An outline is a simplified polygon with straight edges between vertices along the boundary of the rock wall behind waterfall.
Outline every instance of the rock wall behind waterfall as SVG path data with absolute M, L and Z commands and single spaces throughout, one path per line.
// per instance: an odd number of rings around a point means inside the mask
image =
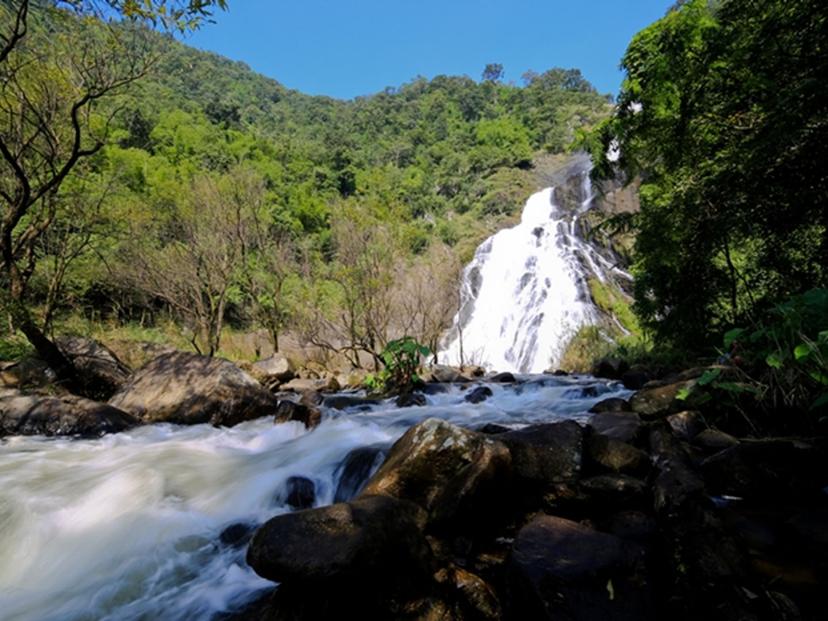
M 623 270 L 623 248 L 613 246 L 616 241 L 608 236 L 600 243 L 587 240 L 595 223 L 614 211 L 635 209 L 637 205 L 627 190 L 609 187 L 597 193 L 589 179 L 590 163 L 587 155 L 576 155 L 563 166 L 539 175 L 540 181 L 551 186 L 532 195 L 525 205 L 519 225 L 496 233 L 479 246 L 473 260 L 465 269 L 461 285 L 461 306 L 444 340 L 439 359 L 448 364 L 481 364 L 490 369 L 524 372 L 540 372 L 559 363 L 570 340 L 583 326 L 609 322 L 606 312 L 594 303 L 590 285 L 598 282 L 621 294 L 630 277 Z

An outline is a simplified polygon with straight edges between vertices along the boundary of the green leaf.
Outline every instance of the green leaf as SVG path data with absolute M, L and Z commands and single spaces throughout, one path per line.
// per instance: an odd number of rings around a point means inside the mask
M 691 388 L 684 387 L 680 389 L 677 393 L 675 399 L 681 401 L 686 401 L 690 397 L 691 393 Z
M 734 341 L 741 340 L 743 336 L 747 331 L 742 328 L 735 328 L 725 333 L 724 338 L 724 345 L 726 349 L 730 349 Z
M 781 369 L 783 365 L 783 361 L 781 356 L 780 356 L 779 352 L 772 352 L 766 356 L 765 361 L 769 367 L 776 369 Z
M 801 343 L 795 347 L 794 352 L 794 356 L 797 361 L 801 360 L 808 357 L 812 353 L 812 348 L 809 344 L 805 343 Z
M 709 384 L 718 378 L 721 374 L 721 369 L 716 368 L 706 370 L 697 381 L 697 384 L 701 386 L 705 386 Z

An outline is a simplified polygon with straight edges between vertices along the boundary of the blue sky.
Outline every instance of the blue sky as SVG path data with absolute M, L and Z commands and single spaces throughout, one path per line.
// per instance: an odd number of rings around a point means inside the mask
M 417 76 L 467 75 L 478 80 L 485 64 L 495 62 L 504 65 L 506 81 L 521 83 L 520 76 L 529 69 L 539 72 L 552 67 L 579 68 L 601 93 L 616 94 L 622 77 L 617 65 L 632 35 L 664 14 L 674 0 L 476 0 L 424 0 L 404 2 L 397 0 L 229 0 L 229 12 L 217 14 L 215 24 L 208 24 L 185 40 L 188 44 L 248 63 L 253 69 L 301 92 L 345 98 L 374 93 L 388 86 L 397 86 Z

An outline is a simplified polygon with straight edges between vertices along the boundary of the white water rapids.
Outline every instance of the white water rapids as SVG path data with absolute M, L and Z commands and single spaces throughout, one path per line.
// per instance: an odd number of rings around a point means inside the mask
M 497 232 L 477 249 L 474 259 L 464 270 L 461 291 L 461 306 L 438 357 L 442 363 L 453 365 L 478 364 L 490 369 L 538 374 L 559 363 L 567 345 L 579 328 L 599 322 L 601 312 L 592 304 L 587 278 L 594 277 L 604 283 L 610 271 L 624 274 L 578 235 L 578 217 L 591 208 L 594 199 L 587 166 L 581 166 L 566 183 L 575 184 L 576 207 L 569 210 L 562 208 L 556 198 L 557 188 L 547 188 L 534 194 L 527 200 L 519 225 Z
M 390 400 L 368 408 L 342 411 L 323 408 L 323 423 L 310 432 L 297 423 L 274 425 L 269 417 L 231 427 L 152 425 L 94 440 L 50 439 L 39 437 L 11 437 L 0 441 L 0 616 L 5 621 L 131 621 L 212 619 L 237 609 L 272 584 L 257 577 L 244 563 L 245 547 L 222 543 L 219 536 L 226 527 L 240 522 L 259 524 L 272 516 L 290 510 L 283 499 L 287 478 L 298 475 L 314 480 L 317 492 L 315 506 L 332 503 L 339 476 L 338 467 L 353 448 L 392 444 L 408 427 L 432 415 L 471 428 L 490 422 L 513 427 L 568 418 L 584 419 L 588 408 L 603 397 L 628 395 L 619 385 L 588 378 L 542 376 L 516 385 L 489 384 L 495 394 L 477 406 L 462 400 L 466 389 L 454 385 L 446 393 L 429 395 L 426 407 L 396 408 Z

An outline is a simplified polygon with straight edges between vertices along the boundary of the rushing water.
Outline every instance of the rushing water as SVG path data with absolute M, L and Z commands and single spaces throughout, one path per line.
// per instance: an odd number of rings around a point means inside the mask
M 426 407 L 396 408 L 392 402 L 342 412 L 325 408 L 321 426 L 309 432 L 296 422 L 274 425 L 269 417 L 231 427 L 152 425 L 94 440 L 50 439 L 39 437 L 11 437 L 0 442 L 0 616 L 4 621 L 169 620 L 204 619 L 238 607 L 272 584 L 257 577 L 244 563 L 245 548 L 222 544 L 218 535 L 235 522 L 257 523 L 289 510 L 283 499 L 288 476 L 303 476 L 315 481 L 317 506 L 332 503 L 340 465 L 351 450 L 362 446 L 389 445 L 412 425 L 433 415 L 470 428 L 491 422 L 513 427 L 568 418 L 583 419 L 590 406 L 609 395 L 626 395 L 619 385 L 586 378 L 543 376 L 515 385 L 491 385 L 494 395 L 477 406 L 463 401 L 464 389 L 455 385 L 444 394 L 429 395 Z
M 599 322 L 600 313 L 591 300 L 587 278 L 594 277 L 604 283 L 610 272 L 622 273 L 578 235 L 578 217 L 591 208 L 594 199 L 587 163 L 577 168 L 566 184 L 575 186 L 576 206 L 563 208 L 556 195 L 562 188 L 548 188 L 534 194 L 527 201 L 518 226 L 500 231 L 488 239 L 477 249 L 474 259 L 464 271 L 461 289 L 461 306 L 440 356 L 442 362 L 455 365 L 474 363 L 491 369 L 538 373 L 558 364 L 567 344 L 580 327 Z

